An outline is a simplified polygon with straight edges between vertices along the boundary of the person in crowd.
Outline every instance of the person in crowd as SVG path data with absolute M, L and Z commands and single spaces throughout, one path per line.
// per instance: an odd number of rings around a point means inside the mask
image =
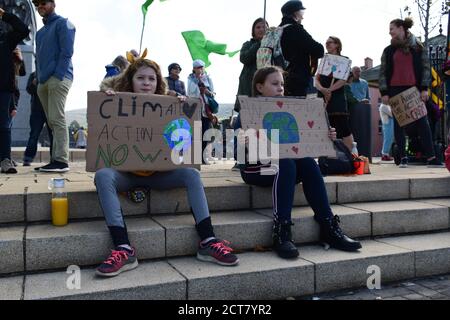
M 15 114 L 13 109 L 15 96 L 14 98 L 16 76 L 14 59 L 13 57 L 15 49 L 20 42 L 28 36 L 29 32 L 28 27 L 17 17 L 13 14 L 6 12 L 0 6 L 0 163 L 1 173 L 10 174 L 15 174 L 17 171 L 11 158 L 11 126 L 12 116 Z
M 196 227 L 200 240 L 197 256 L 198 260 L 214 262 L 226 266 L 232 266 L 238 264 L 238 258 L 232 252 L 227 241 L 217 239 L 214 232 L 202 181 L 198 170 L 191 168 L 179 168 L 174 170 L 161 172 L 123 172 L 109 168 L 103 168 L 95 173 L 95 183 L 101 206 L 115 246 L 111 254 L 97 269 L 97 274 L 101 276 L 114 276 L 124 271 L 134 269 L 138 265 L 136 252 L 130 243 L 127 230 L 117 192 L 124 192 L 137 188 L 152 188 L 162 190 L 181 187 L 187 188 L 188 199 L 195 219 Z M 166 84 L 163 78 L 158 64 L 150 60 L 138 58 L 130 65 L 124 73 L 115 78 L 104 79 L 100 89 L 108 95 L 113 95 L 117 92 L 131 92 L 145 94 L 157 94 L 162 95 L 167 94 Z
M 272 186 L 273 210 L 274 223 L 273 228 L 273 248 L 280 257 L 288 259 L 297 257 L 299 253 L 292 239 L 291 225 L 293 225 L 291 216 L 295 191 L 295 185 L 302 182 L 305 195 L 308 202 L 314 212 L 314 218 L 320 225 L 320 240 L 330 246 L 344 251 L 355 251 L 361 248 L 361 244 L 347 237 L 339 227 L 340 218 L 332 214 L 323 178 L 318 165 L 314 159 L 309 157 L 300 159 L 280 159 L 278 165 L 273 166 L 277 169 L 273 169 L 271 164 L 263 165 L 259 163 L 254 165 L 248 164 L 241 164 L 241 175 L 244 182 L 248 184 L 264 187 Z M 277 67 L 266 67 L 258 70 L 255 74 L 253 81 L 253 96 L 270 97 L 283 96 L 284 88 L 283 71 Z M 329 136 L 333 140 L 337 137 L 334 128 L 330 128 Z M 270 176 L 268 169 L 273 171 Z
M 112 63 L 105 66 L 106 72 L 106 74 L 104 78 L 107 78 L 115 76 L 121 73 L 128 67 L 129 63 L 125 57 L 121 55 L 118 55 L 112 62 Z
M 315 80 L 315 85 L 318 90 L 318 96 L 323 97 L 326 107 L 330 124 L 332 127 L 336 128 L 337 137 L 342 140 L 351 152 L 354 141 L 350 125 L 349 114 L 345 92 L 345 87 L 346 81 L 344 80 L 333 78 L 333 74 L 328 75 L 328 76 L 317 73 Z M 326 42 L 326 46 L 328 54 L 337 55 L 341 56 L 342 44 L 339 38 L 330 35 Z
M 253 77 L 257 69 L 256 62 L 256 56 L 257 52 L 260 47 L 261 41 L 269 27 L 268 23 L 262 18 L 258 18 L 253 22 L 252 29 L 252 38 L 244 43 L 240 51 L 240 60 L 243 65 L 243 68 L 239 77 L 239 82 L 237 96 L 242 95 L 251 96 L 251 89 Z M 240 105 L 237 97 L 234 106 L 234 111 L 239 112 L 240 110 Z
M 31 110 L 29 122 L 30 126 L 30 133 L 26 149 L 24 153 L 23 160 L 23 166 L 30 166 L 36 156 L 39 138 L 39 137 L 44 126 L 44 124 L 47 129 L 50 140 L 50 154 L 52 154 L 52 143 L 53 137 L 52 132 L 48 126 L 47 119 L 37 93 L 37 85 L 36 72 L 32 72 L 29 76 L 26 89 L 29 94 L 30 94 L 31 98 L 30 104 Z
M 13 98 L 14 98 L 11 104 L 10 111 L 11 117 L 15 117 L 17 113 L 18 106 L 20 97 L 20 92 L 18 84 L 18 79 L 17 77 L 26 75 L 26 70 L 25 65 L 20 47 L 16 47 L 13 52 L 13 60 L 15 72 L 14 90 L 14 94 Z
M 184 82 L 180 80 L 180 73 L 182 69 L 180 65 L 177 63 L 173 63 L 168 66 L 168 68 L 169 76 L 165 78 L 168 84 L 169 90 L 169 94 L 173 96 L 186 96 L 186 91 Z
M 394 159 L 390 155 L 390 151 L 393 141 L 394 121 L 392 113 L 390 106 L 383 103 L 381 103 L 379 107 L 379 111 L 382 124 L 383 140 L 382 152 L 382 156 L 381 161 L 391 161 Z
M 76 148 L 81 149 L 86 149 L 87 145 L 87 138 L 88 134 L 86 129 L 84 127 L 80 127 L 74 135 L 74 139 L 76 143 Z
M 36 62 L 38 85 L 38 95 L 46 115 L 48 124 L 52 131 L 53 137 L 52 157 L 50 163 L 40 168 L 40 172 L 65 172 L 69 171 L 69 133 L 65 116 L 65 102 L 73 81 L 73 73 L 72 56 L 74 51 L 75 27 L 69 20 L 56 14 L 55 9 L 56 4 L 54 0 L 32 0 L 39 14 L 43 19 L 44 26 L 36 33 Z
M 286 83 L 286 96 L 306 97 L 311 84 L 311 80 L 317 67 L 317 61 L 324 56 L 324 49 L 322 45 L 314 40 L 308 32 L 306 31 L 301 23 L 303 19 L 305 9 L 301 1 L 296 0 L 292 0 L 285 3 L 281 9 L 283 16 L 280 26 L 290 25 L 285 27 L 281 39 L 281 46 L 284 57 L 289 63 L 287 68 Z
M 361 69 L 359 66 L 355 66 L 352 68 L 352 72 L 353 78 L 351 84 L 350 84 L 352 92 L 354 96 L 359 102 L 366 103 L 370 103 L 370 95 L 368 83 L 367 81 L 361 78 Z
M 193 69 L 192 73 L 188 76 L 188 91 L 187 93 L 189 97 L 196 97 L 201 99 L 203 104 L 202 111 L 202 137 L 204 136 L 205 132 L 213 126 L 218 124 L 218 119 L 212 112 L 208 104 L 208 97 L 215 97 L 214 86 L 211 78 L 205 71 L 205 65 L 204 61 L 198 59 L 193 62 Z M 208 141 L 202 141 L 202 164 L 208 164 L 205 158 L 204 151 L 208 145 Z
M 391 44 L 384 49 L 381 59 L 381 63 L 379 79 L 379 89 L 382 96 L 382 104 L 389 104 L 389 99 L 406 90 L 415 87 L 420 91 L 421 98 L 424 103 L 428 100 L 428 87 L 431 81 L 430 66 L 428 58 L 427 50 L 419 40 L 409 31 L 414 21 L 410 18 L 392 20 L 389 25 L 391 40 Z M 402 128 L 394 116 L 394 134 L 400 158 L 399 168 L 406 168 L 408 165 L 408 158 L 406 154 L 406 140 L 404 130 L 414 126 L 420 137 L 423 154 L 427 157 L 427 165 L 430 167 L 443 167 L 443 164 L 436 158 L 432 138 L 431 131 L 427 117 L 421 118 Z

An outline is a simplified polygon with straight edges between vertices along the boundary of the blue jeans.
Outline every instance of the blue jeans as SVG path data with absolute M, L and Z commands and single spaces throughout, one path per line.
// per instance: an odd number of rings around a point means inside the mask
M 33 162 L 37 152 L 37 148 L 39 137 L 45 123 L 49 135 L 50 141 L 50 156 L 52 153 L 52 147 L 53 137 L 52 132 L 48 125 L 46 117 L 44 111 L 40 102 L 38 96 L 35 96 L 31 105 L 31 111 L 29 123 L 31 128 L 29 137 L 26 149 L 24 155 L 23 160 L 29 162 Z
M 300 159 L 280 159 L 278 171 L 275 175 L 262 175 L 258 172 L 254 172 L 241 170 L 241 175 L 245 183 L 263 187 L 272 186 L 273 210 L 274 220 L 280 222 L 291 222 L 291 214 L 295 191 L 295 185 L 302 182 L 305 196 L 308 203 L 314 211 L 314 217 L 316 221 L 320 222 L 333 217 L 328 198 L 323 178 L 319 168 L 314 159 L 310 158 L 304 158 Z
M 391 146 L 393 142 L 394 121 L 392 117 L 389 117 L 389 119 L 388 123 L 384 124 L 382 124 L 383 140 L 382 155 L 389 155 L 390 153 Z
M 108 168 L 103 168 L 96 172 L 95 177 L 95 183 L 101 207 L 108 227 L 125 227 L 125 223 L 123 218 L 118 192 L 125 192 L 138 187 L 149 188 L 159 190 L 164 190 L 181 187 L 186 187 L 188 196 L 189 203 L 192 208 L 195 220 L 197 224 L 209 217 L 209 211 L 207 201 L 199 171 L 192 168 L 181 168 L 169 171 L 161 172 L 156 172 L 151 175 L 146 177 L 138 176 L 128 172 L 120 172 L 114 169 Z
M 1 91 L 0 94 L 0 161 L 3 161 L 5 159 L 11 159 L 11 124 L 10 105 L 13 98 L 13 93 Z

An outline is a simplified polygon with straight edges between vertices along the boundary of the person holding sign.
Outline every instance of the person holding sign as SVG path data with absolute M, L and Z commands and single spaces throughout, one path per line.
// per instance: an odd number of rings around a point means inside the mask
M 409 30 L 413 25 L 411 17 L 404 20 L 398 19 L 391 21 L 390 26 L 391 44 L 384 49 L 381 59 L 381 64 L 379 82 L 379 89 L 382 96 L 382 103 L 391 105 L 389 99 L 409 89 L 416 87 L 420 92 L 420 98 L 425 103 L 428 99 L 428 87 L 431 81 L 430 66 L 426 49 L 423 45 Z M 412 128 L 416 129 L 420 137 L 422 148 L 427 160 L 428 166 L 433 167 L 437 166 L 442 168 L 442 164 L 435 156 L 431 131 L 427 117 L 421 117 L 421 118 L 407 125 L 403 128 L 399 124 L 398 119 L 394 118 L 394 135 L 400 157 L 400 168 L 406 168 L 408 164 L 408 158 L 406 155 L 406 141 L 404 131 Z
M 316 88 L 319 89 L 318 96 L 323 98 L 325 102 L 330 124 L 330 126 L 336 128 L 337 137 L 342 140 L 351 152 L 354 140 L 351 129 L 345 91 L 346 80 L 334 78 L 334 70 L 331 68 L 331 74 L 324 75 L 319 72 L 316 74 L 315 83 Z M 326 48 L 329 55 L 341 56 L 342 44 L 339 38 L 331 36 L 326 40 Z
M 115 276 L 122 272 L 136 268 L 138 264 L 135 250 L 130 243 L 117 192 L 123 192 L 140 187 L 145 188 L 152 188 L 162 190 L 181 187 L 186 187 L 189 201 L 196 223 L 197 232 L 200 238 L 199 248 L 197 256 L 198 260 L 215 262 L 221 265 L 230 266 L 238 264 L 239 260 L 232 252 L 227 241 L 216 239 L 214 232 L 203 186 L 198 170 L 186 167 L 169 171 L 159 172 L 120 172 L 111 168 L 103 168 L 95 173 L 95 183 L 101 205 L 115 248 L 112 253 L 97 269 L 97 275 L 110 277 Z M 161 73 L 160 67 L 154 61 L 138 58 L 128 67 L 126 71 L 117 77 L 105 79 L 100 86 L 107 95 L 113 95 L 117 92 L 128 92 L 163 95 L 167 93 L 166 84 Z
M 241 164 L 241 175 L 245 183 L 263 187 L 272 186 L 274 224 L 273 229 L 273 245 L 274 249 L 280 257 L 287 259 L 298 257 L 299 253 L 293 241 L 291 232 L 292 220 L 291 214 L 295 191 L 295 185 L 302 182 L 305 195 L 307 200 L 314 212 L 314 219 L 320 224 L 320 241 L 332 247 L 346 251 L 355 251 L 361 248 L 361 244 L 347 237 L 339 227 L 339 217 L 334 215 L 331 210 L 323 178 L 316 161 L 311 157 L 296 159 L 279 159 L 278 166 L 270 164 L 264 165 L 260 163 L 255 165 L 249 164 Z M 284 95 L 284 88 L 283 71 L 277 67 L 266 67 L 258 70 L 255 74 L 253 81 L 253 96 L 272 97 L 279 97 Z M 335 140 L 336 134 L 334 129 L 330 128 L 329 135 L 330 139 Z

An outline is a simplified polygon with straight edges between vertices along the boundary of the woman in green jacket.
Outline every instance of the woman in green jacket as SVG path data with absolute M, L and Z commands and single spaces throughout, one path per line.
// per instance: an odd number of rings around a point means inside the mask
M 260 46 L 261 41 L 265 34 L 268 24 L 263 18 L 259 18 L 254 21 L 252 28 L 252 39 L 244 43 L 240 51 L 240 60 L 244 65 L 241 73 L 239 79 L 239 85 L 237 95 L 243 95 L 252 96 L 252 84 L 253 76 L 257 69 L 256 66 L 256 55 L 258 50 Z M 239 113 L 240 107 L 239 101 L 240 100 L 236 99 L 234 110 Z

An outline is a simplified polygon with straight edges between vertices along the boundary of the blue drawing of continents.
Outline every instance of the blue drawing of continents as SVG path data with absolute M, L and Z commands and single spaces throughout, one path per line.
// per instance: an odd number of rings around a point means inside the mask
M 291 144 L 300 142 L 299 130 L 297 122 L 295 118 L 292 114 L 284 112 L 275 112 L 271 113 L 267 113 L 263 120 L 263 128 L 267 130 L 268 134 L 268 138 L 272 141 L 271 136 L 271 130 L 275 129 L 279 129 L 279 144 Z M 272 142 L 277 143 L 276 140 Z
M 192 129 L 187 119 L 181 118 L 172 121 L 166 125 L 163 135 L 166 142 L 170 149 L 179 151 L 183 149 L 187 149 L 190 147 L 192 138 Z

